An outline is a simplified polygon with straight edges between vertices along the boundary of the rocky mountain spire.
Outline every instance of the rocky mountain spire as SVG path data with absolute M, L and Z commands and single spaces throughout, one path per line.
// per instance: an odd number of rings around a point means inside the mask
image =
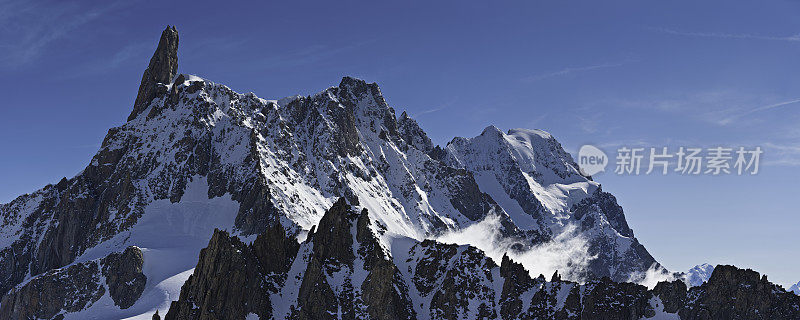
M 147 107 L 148 103 L 155 97 L 157 85 L 159 83 L 168 84 L 176 74 L 178 63 L 177 64 L 178 32 L 174 26 L 168 26 L 162 33 L 156 50 L 147 68 L 144 72 L 132 113 L 128 116 L 128 121 L 132 120 Z

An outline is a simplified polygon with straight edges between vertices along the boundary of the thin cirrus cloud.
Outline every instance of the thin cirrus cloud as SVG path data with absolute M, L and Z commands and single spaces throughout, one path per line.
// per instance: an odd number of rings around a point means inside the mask
M 746 33 L 729 33 L 707 32 L 689 32 L 666 28 L 648 28 L 651 30 L 666 34 L 691 37 L 715 38 L 726 39 L 747 39 L 760 40 L 781 41 L 796 42 L 800 41 L 800 34 L 788 36 L 777 36 L 761 35 Z
M 772 104 L 758 107 L 747 110 L 743 112 L 731 115 L 720 120 L 717 123 L 721 125 L 728 125 L 741 118 L 748 115 L 786 106 L 790 105 L 794 105 L 800 103 L 800 99 L 795 99 Z
M 415 116 L 417 117 L 437 112 L 444 110 L 454 105 L 458 98 L 457 97 L 453 97 L 446 102 L 437 106 L 433 108 L 427 109 L 416 113 Z
M 113 2 L 101 7 L 86 9 L 75 4 L 65 3 L 55 3 L 0 1 L 0 49 L 0 64 L 7 66 L 16 66 L 28 63 L 38 58 L 48 47 L 51 43 L 69 36 L 72 31 L 128 4 L 121 1 Z
M 627 62 L 619 62 L 617 63 L 607 63 L 592 65 L 577 67 L 568 67 L 557 71 L 535 75 L 529 76 L 522 79 L 522 81 L 527 82 L 533 82 L 549 78 L 566 76 L 571 74 L 584 72 L 596 70 L 601 69 L 611 68 L 623 66 Z
M 133 60 L 145 57 L 154 49 L 150 43 L 146 42 L 140 42 L 136 43 L 132 43 L 122 48 L 110 57 L 97 59 L 86 63 L 73 66 L 71 71 L 58 76 L 57 78 L 66 80 L 108 73 L 128 63 Z
M 426 110 L 417 113 L 417 116 L 419 116 L 436 112 L 446 109 L 445 105 L 441 107 L 439 107 Z
M 643 108 L 667 113 L 685 115 L 706 122 L 721 126 L 725 126 L 740 123 L 744 123 L 754 119 L 754 115 L 775 109 L 800 105 L 800 98 L 789 99 L 764 105 L 764 94 L 743 93 L 732 90 L 709 90 L 704 91 L 685 93 L 667 97 L 652 97 L 642 100 L 616 99 L 605 101 L 602 105 L 611 105 L 626 108 Z
M 762 144 L 766 151 L 764 153 L 769 152 L 769 157 L 765 158 L 762 164 L 766 166 L 784 166 L 795 167 L 800 166 L 800 144 L 788 143 L 780 143 L 769 142 Z
M 355 42 L 339 46 L 333 46 L 325 44 L 318 44 L 307 46 L 307 47 L 284 54 L 267 57 L 254 64 L 260 68 L 267 69 L 294 67 L 307 65 L 326 60 L 345 53 L 355 51 L 367 46 L 375 42 L 379 39 L 369 39 L 363 41 Z

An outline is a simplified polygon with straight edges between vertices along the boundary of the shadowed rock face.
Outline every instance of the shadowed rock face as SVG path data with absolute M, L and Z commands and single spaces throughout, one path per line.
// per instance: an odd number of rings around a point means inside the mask
M 144 290 L 147 281 L 146 277 L 142 272 L 144 261 L 142 251 L 136 247 L 128 247 L 123 253 L 113 253 L 104 258 L 87 262 L 74 264 L 64 268 L 52 270 L 38 277 L 32 279 L 25 284 L 12 290 L 4 296 L 0 305 L 0 319 L 10 319 L 53 318 L 62 312 L 74 312 L 79 311 L 93 304 L 108 292 L 115 305 L 123 309 L 129 308 L 138 300 Z
M 288 316 L 294 319 L 323 319 L 330 318 L 331 314 L 339 314 L 342 319 L 370 318 L 375 319 L 414 319 L 414 311 L 408 294 L 408 290 L 398 270 L 379 243 L 366 209 L 358 213 L 341 197 L 323 217 L 314 232 L 310 234 L 304 246 L 310 250 L 310 255 L 297 262 L 306 263 L 296 300 Z
M 682 280 L 675 280 L 670 282 L 666 281 L 659 282 L 653 289 L 653 293 L 660 298 L 663 304 L 663 310 L 668 313 L 675 313 L 686 304 L 687 286 Z
M 503 319 L 513 319 L 515 315 L 519 315 L 523 310 L 523 302 L 520 296 L 524 293 L 529 290 L 537 284 L 535 280 L 531 278 L 528 271 L 520 264 L 513 261 L 506 255 L 504 255 L 500 266 L 500 274 L 504 279 L 500 300 L 501 306 L 501 315 Z
M 89 306 L 98 300 L 107 292 L 101 282 L 100 273 L 100 263 L 96 261 L 87 263 L 77 264 L 67 268 L 49 272 L 33 279 L 22 287 L 12 290 L 4 296 L 0 308 L 0 319 L 23 319 L 40 318 L 49 319 L 59 314 L 62 310 L 66 312 L 75 312 Z
M 177 59 L 178 39 L 178 33 L 175 27 L 168 26 L 162 33 L 158 46 L 147 68 L 144 72 L 132 113 L 128 116 L 128 121 L 132 120 L 147 107 L 149 103 L 156 96 L 156 92 L 159 84 L 169 84 L 176 75 L 178 63 Z
M 144 258 L 141 249 L 134 247 L 129 247 L 122 253 L 113 253 L 105 258 L 102 271 L 105 276 L 110 295 L 115 304 L 122 309 L 126 309 L 133 305 L 141 295 L 144 290 L 147 278 L 143 273 Z
M 357 214 L 342 197 L 327 211 L 316 230 L 309 235 L 306 242 L 299 244 L 292 238 L 286 237 L 280 226 L 273 227 L 260 235 L 249 245 L 223 231 L 217 230 L 206 248 L 201 251 L 199 263 L 181 290 L 180 299 L 173 302 L 164 319 L 243 319 L 249 314 L 255 314 L 264 319 L 290 317 L 294 319 L 327 319 L 332 314 L 341 314 L 343 318 L 412 319 L 414 315 L 401 274 L 382 249 L 373 231 L 366 211 Z M 282 310 L 272 310 L 275 305 L 289 305 L 288 314 L 276 314 Z M 271 301 L 277 293 L 285 294 L 285 301 Z M 331 283 L 328 279 L 341 279 L 342 283 Z M 292 272 L 293 266 L 299 266 L 297 274 Z M 283 290 L 284 285 L 295 289 L 289 291 Z
M 285 279 L 285 274 L 297 249 L 297 243 L 293 240 L 283 238 L 283 230 L 277 228 L 260 236 L 251 245 L 247 245 L 224 231 L 217 230 L 209 242 L 209 246 L 201 251 L 199 261 L 194 272 L 181 288 L 180 300 L 172 302 L 165 319 L 243 319 L 250 313 L 254 313 L 265 319 L 272 318 L 272 310 L 268 296 L 275 292 Z
M 733 266 L 721 265 L 715 268 L 709 280 L 700 286 L 691 288 L 688 292 L 686 305 L 678 312 L 682 319 L 800 319 L 800 297 L 768 281 L 766 275 L 760 276 L 758 272 L 748 269 L 739 269 Z

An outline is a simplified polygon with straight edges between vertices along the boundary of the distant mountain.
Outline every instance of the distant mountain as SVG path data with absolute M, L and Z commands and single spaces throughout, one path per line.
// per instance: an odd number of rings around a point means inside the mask
M 434 146 L 424 131 L 404 112 L 398 118 L 376 84 L 349 77 L 315 95 L 269 100 L 235 92 L 226 86 L 177 72 L 178 30 L 167 27 L 145 72 L 128 122 L 109 131 L 96 155 L 82 172 L 0 206 L 0 319 L 150 318 L 154 313 L 167 319 L 324 318 L 576 318 L 638 318 L 664 313 L 687 315 L 731 314 L 717 290 L 741 290 L 741 295 L 761 299 L 744 311 L 782 318 L 796 315 L 791 308 L 799 304 L 754 272 L 730 267 L 712 274 L 708 284 L 687 290 L 681 281 L 660 284 L 652 292 L 643 286 L 619 282 L 659 265 L 634 236 L 616 199 L 590 178 L 581 176 L 573 159 L 550 134 L 539 130 L 514 129 L 504 133 L 492 125 L 475 138 L 455 138 L 444 147 Z M 548 282 L 538 273 L 554 274 Z M 738 288 L 739 282 L 757 287 Z
M 792 285 L 788 290 L 798 295 L 800 295 L 800 282 L 797 283 Z
M 705 263 L 704 264 L 698 265 L 688 270 L 683 277 L 684 282 L 691 287 L 700 286 L 704 282 L 708 281 L 712 274 L 715 266 Z

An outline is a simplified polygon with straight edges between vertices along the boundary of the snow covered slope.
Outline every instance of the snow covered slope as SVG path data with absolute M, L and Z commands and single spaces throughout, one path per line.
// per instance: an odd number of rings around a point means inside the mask
M 491 126 L 476 138 L 456 138 L 444 148 L 435 146 L 416 122 L 404 113 L 398 118 L 376 84 L 345 76 L 339 84 L 313 95 L 270 100 L 236 92 L 225 86 L 195 76 L 176 74 L 177 60 L 177 30 L 167 29 L 142 81 L 141 94 L 127 124 L 109 130 L 99 151 L 81 173 L 0 206 L 0 293 L 19 297 L 31 280 L 59 267 L 78 269 L 132 246 L 142 249 L 147 282 L 132 306 L 122 309 L 110 293 L 101 295 L 73 317 L 96 314 L 124 317 L 148 314 L 157 309 L 163 313 L 197 262 L 197 255 L 217 227 L 249 241 L 266 230 L 280 226 L 287 237 L 302 241 L 337 199 L 343 197 L 359 208 L 366 209 L 379 232 L 378 244 L 390 253 L 394 238 L 421 240 L 455 234 L 475 225 L 490 225 L 492 238 L 482 246 L 491 246 L 500 257 L 507 251 L 515 257 L 531 256 L 563 240 L 578 239 L 582 245 L 570 247 L 578 260 L 551 266 L 569 279 L 582 280 L 605 275 L 620 281 L 657 263 L 635 238 L 613 196 L 602 191 L 598 184 L 579 174 L 575 163 L 554 138 L 544 131 L 515 129 L 505 133 Z

